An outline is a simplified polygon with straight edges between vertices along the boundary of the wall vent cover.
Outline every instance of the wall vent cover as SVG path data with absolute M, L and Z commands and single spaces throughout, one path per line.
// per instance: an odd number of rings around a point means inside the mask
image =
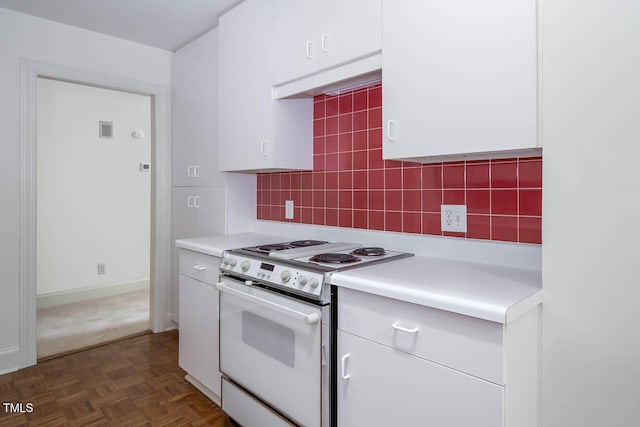
M 99 134 L 100 138 L 114 139 L 113 138 L 113 122 L 101 121 L 99 123 Z

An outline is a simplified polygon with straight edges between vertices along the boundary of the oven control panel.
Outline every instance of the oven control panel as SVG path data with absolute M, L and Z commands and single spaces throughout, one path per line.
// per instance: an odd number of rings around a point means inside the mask
M 307 270 L 294 266 L 272 262 L 269 260 L 257 259 L 225 251 L 224 250 L 221 262 L 221 270 L 231 273 L 235 273 L 243 277 L 269 284 L 301 294 L 319 297 L 321 295 L 325 274 Z

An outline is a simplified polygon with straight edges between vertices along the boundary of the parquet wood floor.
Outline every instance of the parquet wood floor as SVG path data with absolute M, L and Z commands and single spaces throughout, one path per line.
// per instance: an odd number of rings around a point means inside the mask
M 0 376 L 0 426 L 185 426 L 206 426 L 227 427 L 233 424 L 219 407 L 210 401 L 184 379 L 185 372 L 178 365 L 178 331 L 143 335 L 41 362 L 35 366 L 10 374 Z M 8 413 L 4 407 L 3 402 L 33 404 L 33 413 Z

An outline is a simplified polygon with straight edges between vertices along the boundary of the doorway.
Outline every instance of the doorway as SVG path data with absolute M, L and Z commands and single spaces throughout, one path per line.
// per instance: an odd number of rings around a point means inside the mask
M 40 62 L 22 59 L 20 63 L 21 86 L 20 143 L 20 283 L 19 362 L 20 369 L 36 364 L 36 311 L 37 307 L 36 290 L 37 269 L 36 200 L 36 139 L 37 83 L 39 77 L 137 94 L 150 96 L 151 108 L 151 124 L 150 128 L 151 158 L 150 184 L 151 190 L 150 238 L 151 242 L 150 269 L 150 322 L 153 332 L 161 332 L 174 327 L 168 316 L 168 291 L 169 287 L 171 242 L 170 235 L 170 191 L 171 187 L 169 129 L 169 92 L 168 88 L 149 83 Z
M 149 327 L 151 151 L 151 96 L 142 95 L 40 77 L 37 79 L 36 150 L 36 235 L 37 357 L 41 358 L 68 352 L 146 331 Z

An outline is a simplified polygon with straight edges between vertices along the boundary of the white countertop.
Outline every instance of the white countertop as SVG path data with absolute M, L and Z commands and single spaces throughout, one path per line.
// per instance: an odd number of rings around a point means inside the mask
M 414 256 L 405 259 L 334 273 L 331 278 L 331 283 L 337 286 L 365 292 L 500 323 L 507 323 L 541 303 L 541 271 L 424 256 Z M 257 233 L 243 233 L 230 235 L 219 235 L 201 238 L 181 239 L 174 242 L 178 247 L 220 257 L 223 250 L 276 242 L 287 241 L 288 237 Z
M 517 269 L 499 266 L 421 256 L 415 256 L 399 260 L 335 273 L 331 276 L 331 283 L 337 286 L 365 292 L 505 324 L 541 303 L 541 271 Z
M 175 244 L 177 247 L 203 253 L 221 258 L 224 249 L 233 249 L 264 244 L 279 242 L 289 240 L 285 237 L 258 233 L 239 233 L 241 234 L 223 235 L 216 235 L 207 237 L 183 239 L 176 240 Z

